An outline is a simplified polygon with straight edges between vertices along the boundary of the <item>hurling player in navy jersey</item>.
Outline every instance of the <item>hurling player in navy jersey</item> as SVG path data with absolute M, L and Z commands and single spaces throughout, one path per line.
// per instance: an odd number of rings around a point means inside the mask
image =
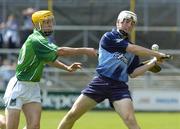
M 127 83 L 128 81 L 128 77 L 134 78 L 138 76 L 143 74 L 157 63 L 162 63 L 160 59 L 166 56 L 164 53 L 160 53 L 131 43 L 128 38 L 128 35 L 132 30 L 137 22 L 137 17 L 135 13 L 128 11 L 122 11 L 118 16 L 116 26 L 117 27 L 110 32 L 106 32 L 102 37 L 99 44 L 99 54 L 98 65 L 96 69 L 97 74 L 82 92 L 68 113 L 64 117 L 60 123 L 57 129 L 71 129 L 75 122 L 77 120 L 86 112 L 91 109 L 99 103 L 106 99 L 108 99 L 111 105 L 119 115 L 122 119 L 128 128 L 129 129 L 140 129 L 135 118 L 133 105 Z M 146 56 L 153 57 L 151 56 L 157 57 L 152 59 L 148 63 L 144 65 L 140 65 L 140 61 L 138 56 Z

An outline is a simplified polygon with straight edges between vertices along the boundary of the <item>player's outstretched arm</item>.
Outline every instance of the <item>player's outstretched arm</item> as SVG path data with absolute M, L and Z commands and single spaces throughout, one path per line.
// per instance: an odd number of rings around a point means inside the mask
M 145 48 L 138 45 L 131 44 L 130 43 L 126 49 L 126 51 L 133 53 L 139 56 L 148 56 L 152 57 L 163 58 L 167 56 L 166 54 L 158 52 L 159 51 L 154 51 L 150 49 Z
M 59 68 L 65 70 L 69 72 L 74 72 L 79 69 L 81 69 L 82 65 L 81 63 L 77 62 L 72 63 L 71 65 L 67 65 L 57 60 L 54 62 L 48 62 L 48 65 Z
M 59 56 L 67 56 L 82 55 L 93 56 L 97 56 L 97 51 L 93 48 L 85 48 L 87 47 L 78 48 L 64 47 L 60 47 L 57 52 Z
M 136 68 L 133 72 L 133 73 L 130 74 L 130 77 L 133 78 L 137 77 L 138 76 L 142 75 L 147 71 L 156 65 L 156 63 L 160 64 L 157 62 L 157 58 L 154 58 L 148 61 L 148 62 L 141 66 Z

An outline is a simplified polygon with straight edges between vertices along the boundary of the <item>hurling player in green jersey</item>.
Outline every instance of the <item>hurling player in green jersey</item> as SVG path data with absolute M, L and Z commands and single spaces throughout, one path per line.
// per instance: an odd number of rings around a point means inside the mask
M 39 83 L 42 76 L 43 69 L 46 64 L 71 72 L 73 72 L 81 68 L 81 63 L 74 63 L 68 66 L 64 64 L 57 60 L 57 56 L 68 56 L 81 55 L 96 56 L 96 50 L 92 48 L 77 48 L 63 47 L 59 47 L 52 43 L 48 43 L 48 36 L 52 35 L 54 23 L 54 17 L 51 11 L 46 10 L 42 10 L 36 12 L 32 14 L 32 21 L 34 25 L 34 31 L 27 39 L 23 45 L 20 51 L 16 71 L 16 76 L 11 79 L 8 85 L 4 98 L 6 105 L 6 129 L 18 129 L 19 122 L 20 118 L 20 114 L 21 110 L 23 111 L 26 119 L 26 129 L 40 129 L 41 105 L 41 99 Z

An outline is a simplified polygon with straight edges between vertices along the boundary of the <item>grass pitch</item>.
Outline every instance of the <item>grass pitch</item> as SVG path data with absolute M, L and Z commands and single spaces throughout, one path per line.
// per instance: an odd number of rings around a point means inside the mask
M 73 128 L 74 129 L 127 129 L 122 121 L 118 115 L 113 111 L 91 111 L 87 113 L 76 122 Z M 142 129 L 180 129 L 180 112 L 166 113 L 153 113 L 147 112 L 149 113 L 143 113 L 139 112 L 137 113 L 136 114 L 137 120 Z M 67 111 L 44 111 L 42 112 L 41 123 L 41 129 L 57 129 L 58 124 Z M 25 124 L 25 120 L 23 115 L 22 115 L 20 124 L 19 129 L 22 129 Z

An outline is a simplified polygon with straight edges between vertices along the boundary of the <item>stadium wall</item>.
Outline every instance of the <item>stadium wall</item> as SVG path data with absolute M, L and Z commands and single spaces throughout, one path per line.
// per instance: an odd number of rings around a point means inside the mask
M 132 92 L 132 96 L 134 105 L 136 111 L 180 111 L 180 94 L 176 91 L 148 91 L 138 90 Z M 80 93 L 78 92 L 42 92 L 42 104 L 44 109 L 55 109 L 53 110 L 67 109 L 71 108 L 75 100 L 76 100 Z M 96 106 L 95 109 L 97 110 L 101 109 L 108 110 L 112 109 L 110 106 L 109 102 L 110 101 L 106 100 Z M 0 95 L 0 102 L 1 110 L 4 106 L 3 101 L 3 93 L 1 90 Z

